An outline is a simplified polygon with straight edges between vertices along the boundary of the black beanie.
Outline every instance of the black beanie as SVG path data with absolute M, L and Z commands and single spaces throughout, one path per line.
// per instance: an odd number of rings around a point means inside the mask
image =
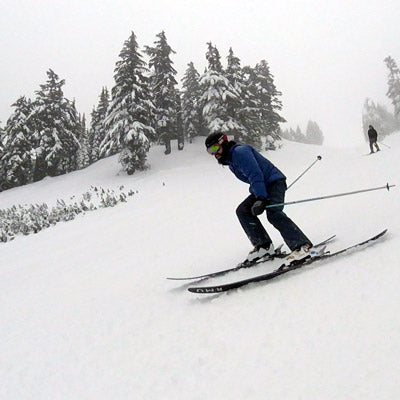
M 219 142 L 225 135 L 223 133 L 219 132 L 215 132 L 213 133 L 212 133 L 207 137 L 205 141 L 205 145 L 207 148 L 214 144 Z

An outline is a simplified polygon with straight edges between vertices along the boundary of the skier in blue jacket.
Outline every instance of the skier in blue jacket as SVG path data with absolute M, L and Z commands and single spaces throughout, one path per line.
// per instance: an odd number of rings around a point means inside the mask
M 287 187 L 286 178 L 280 170 L 251 146 L 228 140 L 227 136 L 219 132 L 209 134 L 205 142 L 208 153 L 214 156 L 220 164 L 227 165 L 237 178 L 250 185 L 249 190 L 251 194 L 237 207 L 236 213 L 243 229 L 254 247 L 246 258 L 250 261 L 275 254 L 271 238 L 257 216 L 266 211 L 268 220 L 280 233 L 291 252 L 287 258 L 288 262 L 301 259 L 308 256 L 312 243 L 292 220 L 283 212 L 283 205 L 266 209 L 266 205 L 283 203 Z

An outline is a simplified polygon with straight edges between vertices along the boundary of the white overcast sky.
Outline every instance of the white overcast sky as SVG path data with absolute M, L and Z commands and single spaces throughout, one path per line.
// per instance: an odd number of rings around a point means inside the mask
M 0 120 L 3 126 L 12 112 L 11 104 L 21 95 L 34 99 L 36 90 L 47 80 L 46 72 L 50 67 L 66 82 L 64 93 L 67 98 L 76 100 L 77 110 L 89 117 L 93 106 L 97 105 L 102 86 L 113 87 L 113 71 L 124 42 L 134 30 L 141 50 L 146 45 L 153 45 L 157 34 L 164 29 L 169 44 L 176 52 L 172 59 L 180 81 L 189 62 L 193 61 L 198 71 L 202 73 L 206 64 L 205 54 L 209 40 L 218 47 L 224 66 L 230 46 L 243 65 L 254 65 L 263 59 L 269 63 L 277 87 L 282 93 L 283 110 L 281 114 L 289 122 L 283 126 L 300 127 L 304 132 L 308 119 L 316 121 L 324 132 L 327 144 L 344 146 L 362 143 L 361 120 L 362 105 L 367 97 L 394 110 L 386 96 L 388 71 L 382 59 L 390 54 L 400 67 L 400 0 L 273 0 L 185 0 L 99 0 L 0 0 Z

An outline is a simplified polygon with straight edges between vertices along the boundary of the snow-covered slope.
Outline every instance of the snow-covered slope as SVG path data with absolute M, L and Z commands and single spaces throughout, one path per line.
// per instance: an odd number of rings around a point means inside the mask
M 248 188 L 204 151 L 200 141 L 164 157 L 161 147 L 153 148 L 149 156 L 151 169 L 133 176 L 120 172 L 117 157 L 107 158 L 84 170 L 0 193 L 0 209 L 16 204 L 46 202 L 51 206 L 58 198 L 66 199 L 83 194 L 91 185 L 114 189 L 122 185 L 137 192 L 127 203 L 93 212 L 33 235 L 17 238 L 12 242 L 0 244 L 0 396 L 1 400 L 152 399 L 395 399 L 400 398 L 400 270 L 398 261 L 400 253 L 400 187 L 285 207 L 287 213 L 314 242 L 336 233 L 339 237 L 330 247 L 335 250 L 388 228 L 389 232 L 381 241 L 364 250 L 288 274 L 279 279 L 217 296 L 194 295 L 186 291 L 187 285 L 169 281 L 164 277 L 200 274 L 233 266 L 245 257 L 251 246 L 236 220 L 235 207 L 248 193 Z M 367 157 L 368 148 L 337 149 L 284 142 L 283 149 L 266 154 L 287 175 L 289 184 L 321 154 L 322 159 L 287 192 L 287 201 L 400 183 L 399 153 L 400 137 L 398 133 L 387 139 L 380 153 Z M 226 281 L 266 271 L 273 266 L 266 265 L 220 278 Z M 276 245 L 281 244 L 281 237 L 262 217 Z

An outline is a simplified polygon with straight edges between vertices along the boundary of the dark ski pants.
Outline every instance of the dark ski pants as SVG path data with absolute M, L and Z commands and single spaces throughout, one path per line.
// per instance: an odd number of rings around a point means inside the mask
M 312 245 L 312 243 L 299 228 L 283 211 L 283 206 L 268 208 L 266 211 L 268 220 L 280 233 L 290 250 L 294 250 L 299 248 L 306 243 Z M 252 193 L 237 207 L 236 212 L 242 227 L 253 245 L 256 246 L 263 244 L 270 244 L 272 241 L 258 217 L 252 215 L 251 208 L 257 198 Z M 276 204 L 284 202 L 285 193 L 287 188 L 286 184 L 286 180 L 279 180 L 267 186 L 269 204 Z

